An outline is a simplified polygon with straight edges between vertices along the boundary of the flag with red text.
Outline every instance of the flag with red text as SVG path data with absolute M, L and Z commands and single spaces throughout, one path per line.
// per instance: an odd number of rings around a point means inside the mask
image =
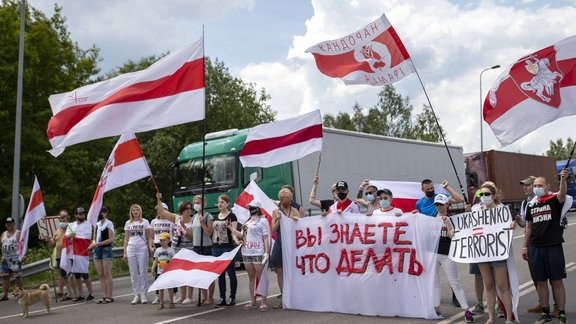
M 540 127 L 559 118 L 576 114 L 576 36 L 572 36 L 557 43 L 521 58 L 502 73 L 490 90 L 484 102 L 483 113 L 484 119 L 490 126 L 501 144 L 505 146 L 510 144 Z
M 265 124 L 250 128 L 243 148 L 240 154 L 240 160 L 244 167 L 269 167 L 296 160 L 316 151 L 321 151 L 322 147 L 322 119 L 319 109 L 297 117 L 275 122 Z
M 29 204 L 25 214 L 21 232 L 19 240 L 18 249 L 18 256 L 20 261 L 25 257 L 27 250 L 28 241 L 30 228 L 39 220 L 47 215 L 44 204 L 42 194 L 37 177 L 35 176 L 31 195 Z
M 359 30 L 341 38 L 322 42 L 305 50 L 314 56 L 318 69 L 325 75 L 335 78 L 340 78 L 347 84 L 365 84 L 380 86 L 391 84 L 402 79 L 409 74 L 416 71 L 409 55 L 400 38 L 386 17 L 384 14 L 380 18 Z
M 253 203 L 260 206 L 261 213 L 267 218 L 269 226 L 272 227 L 272 214 L 274 210 L 278 208 L 275 202 L 264 193 L 254 181 L 251 181 L 242 193 L 238 197 L 234 203 L 232 210 L 237 217 L 239 223 L 242 224 L 250 218 L 250 214 L 247 205 Z M 263 271 L 262 275 L 256 280 L 255 294 L 266 297 L 268 289 L 268 271 Z M 276 232 L 272 232 L 270 240 L 270 251 L 272 251 L 273 244 L 275 244 Z M 265 265 L 265 269 L 267 269 L 267 262 Z
M 164 268 L 162 273 L 153 283 L 149 288 L 147 292 L 183 286 L 187 286 L 207 289 L 229 265 L 232 261 L 240 248 L 240 245 L 233 250 L 225 253 L 218 257 L 200 255 L 188 249 L 181 249 L 169 262 Z
M 123 74 L 111 79 L 81 87 L 70 92 L 51 95 L 49 99 L 53 115 L 48 124 L 47 135 L 52 147 L 51 154 L 57 156 L 62 153 L 67 146 L 96 139 L 119 135 L 128 131 L 137 133 L 204 119 L 205 109 L 204 62 L 203 37 L 197 42 L 171 53 L 144 70 L 136 72 Z
M 103 203 L 103 194 L 108 191 L 133 182 L 142 178 L 152 176 L 151 172 L 137 139 L 133 133 L 124 133 L 119 139 L 110 156 L 105 166 L 95 192 L 92 203 L 87 215 L 87 220 L 94 225 L 96 225 L 98 215 Z

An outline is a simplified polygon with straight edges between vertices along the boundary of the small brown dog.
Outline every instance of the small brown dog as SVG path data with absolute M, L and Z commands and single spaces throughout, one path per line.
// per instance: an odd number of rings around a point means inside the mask
M 13 295 L 23 307 L 23 312 L 22 316 L 26 318 L 29 316 L 29 306 L 41 301 L 43 302 L 46 308 L 46 313 L 50 313 L 50 299 L 49 286 L 46 284 L 41 284 L 39 289 L 33 290 L 25 290 L 18 287 L 13 290 Z

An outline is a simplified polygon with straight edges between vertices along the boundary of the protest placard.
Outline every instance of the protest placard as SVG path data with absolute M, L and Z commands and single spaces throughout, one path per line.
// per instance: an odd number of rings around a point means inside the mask
M 49 238 L 53 237 L 53 236 L 56 231 L 59 221 L 59 216 L 47 216 L 38 220 L 37 225 L 38 225 L 39 235 L 42 238 Z

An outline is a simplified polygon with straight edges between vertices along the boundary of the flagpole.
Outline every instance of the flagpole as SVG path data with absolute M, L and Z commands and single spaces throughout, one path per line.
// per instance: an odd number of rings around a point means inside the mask
M 20 172 L 21 148 L 21 131 L 22 109 L 23 76 L 23 70 L 24 42 L 26 10 L 26 0 L 22 0 L 21 5 L 20 26 L 19 43 L 17 75 L 17 89 L 16 106 L 15 123 L 14 146 L 13 174 L 12 195 L 12 216 L 15 221 L 16 228 L 20 228 L 21 225 L 19 212 L 19 192 L 20 186 L 19 182 Z
M 318 176 L 319 174 L 321 162 L 322 152 L 320 152 L 319 156 L 316 170 L 316 174 L 314 175 Z
M 567 169 L 568 168 L 573 156 L 576 146 L 576 142 L 575 142 L 572 149 L 568 160 L 567 161 L 566 165 L 565 165 L 564 169 Z
M 206 141 L 205 143 L 206 127 L 206 120 L 207 116 L 206 111 L 206 94 L 204 97 L 204 117 L 202 121 L 202 185 L 202 190 L 201 194 L 202 198 L 201 209 L 201 215 L 204 216 L 204 207 L 206 203 L 205 198 L 205 182 L 206 178 L 205 155 Z M 202 40 L 203 44 L 202 48 L 203 52 L 203 64 L 204 68 L 203 70 L 204 76 L 203 81 L 204 93 L 206 93 L 206 83 L 205 54 L 205 44 L 204 25 L 202 25 Z M 203 232 L 202 225 L 200 222 L 200 255 L 203 251 Z M 198 295 L 197 306 L 201 306 L 202 303 L 201 298 L 201 290 L 202 289 L 198 288 Z M 209 287 L 206 291 L 207 300 L 209 297 Z
M 468 200 L 466 196 L 464 188 L 455 166 L 454 161 L 448 147 L 443 133 L 437 117 L 428 95 L 421 78 L 416 68 L 414 68 L 415 72 L 422 87 L 431 110 L 436 124 L 438 128 L 443 142 L 449 157 L 452 166 L 454 171 L 461 191 L 464 199 L 465 204 L 468 204 Z M 413 60 L 411 64 L 414 64 Z

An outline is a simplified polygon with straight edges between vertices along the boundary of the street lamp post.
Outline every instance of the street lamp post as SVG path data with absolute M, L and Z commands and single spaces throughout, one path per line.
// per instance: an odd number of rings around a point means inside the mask
M 489 68 L 487 68 L 481 71 L 480 76 L 480 134 L 481 148 L 481 152 L 483 152 L 483 122 L 483 105 L 482 98 L 483 100 L 482 93 L 482 74 L 487 71 L 490 70 L 500 68 L 500 65 L 496 65 Z

